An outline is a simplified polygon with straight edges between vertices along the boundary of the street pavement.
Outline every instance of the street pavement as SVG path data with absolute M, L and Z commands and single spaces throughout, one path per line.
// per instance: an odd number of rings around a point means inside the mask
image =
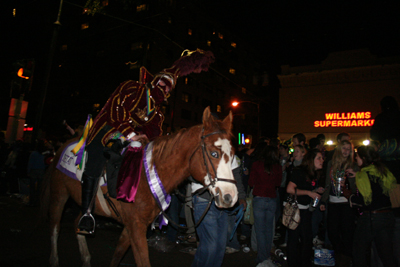
M 0 197 L 0 267 L 29 267 L 48 266 L 48 261 L 50 254 L 50 238 L 48 224 L 36 225 L 39 213 L 39 207 L 26 206 L 22 197 L 5 195 Z M 96 267 L 109 266 L 115 248 L 122 229 L 120 225 L 113 221 L 103 218 L 97 217 L 98 226 L 95 236 L 86 238 L 91 256 L 91 265 Z M 74 231 L 73 222 L 79 211 L 77 206 L 70 200 L 66 206 L 62 219 L 58 247 L 60 266 L 68 267 L 73 266 L 81 266 L 82 264 Z M 153 267 L 168 267 L 191 266 L 194 256 L 188 253 L 181 252 L 189 247 L 196 248 L 196 243 L 180 243 L 167 246 L 171 249 L 167 252 L 161 252 L 153 247 L 149 248 L 150 261 Z M 248 266 L 252 267 L 256 266 L 255 260 L 257 252 L 251 251 L 245 254 L 242 250 L 236 253 L 225 255 L 222 267 Z M 133 254 L 130 248 L 119 266 L 135 266 Z M 273 260 L 280 266 L 286 267 L 285 262 L 274 257 Z M 249 245 L 250 240 L 239 241 L 243 245 Z M 154 240 L 154 236 L 150 236 L 149 240 Z

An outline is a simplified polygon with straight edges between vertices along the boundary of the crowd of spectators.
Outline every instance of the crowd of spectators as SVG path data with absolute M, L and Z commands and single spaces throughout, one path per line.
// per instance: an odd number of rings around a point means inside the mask
M 196 256 L 192 266 L 221 266 L 225 254 L 240 252 L 239 240 L 251 242 L 251 248 L 257 252 L 256 266 L 277 266 L 271 259 L 271 253 L 279 247 L 286 250 L 288 266 L 312 266 L 313 249 L 322 248 L 334 251 L 336 266 L 400 266 L 400 205 L 391 202 L 391 195 L 400 181 L 400 156 L 398 142 L 400 138 L 400 113 L 397 102 L 388 96 L 381 101 L 382 112 L 377 118 L 371 130 L 372 145 L 354 148 L 350 135 L 344 132 L 337 135 L 337 144 L 335 148 L 328 151 L 325 145 L 325 137 L 322 133 L 308 141 L 303 133 L 297 133 L 289 140 L 262 138 L 253 147 L 239 147 L 232 163 L 232 169 L 238 184 L 239 200 L 235 207 L 229 210 L 221 210 L 212 205 L 206 216 L 196 229 L 192 226 L 201 218 L 208 205 L 209 195 L 196 195 L 189 204 L 188 200 L 197 187 L 190 181 L 179 187 L 179 193 L 173 194 L 171 207 L 168 213 L 174 220 L 184 222 L 189 229 L 182 237 L 182 231 L 171 225 L 167 226 L 168 240 L 172 242 L 187 240 L 194 243 L 198 241 L 198 250 L 191 253 Z M 19 140 L 8 146 L 1 137 L 1 193 L 18 193 L 20 180 L 30 180 L 30 200 L 27 205 L 37 205 L 38 188 L 49 158 L 55 153 L 55 145 L 47 140 L 39 140 L 30 146 Z M 299 226 L 295 230 L 286 229 L 281 222 L 283 206 L 288 196 L 297 194 L 301 220 Z M 237 229 L 236 217 L 240 206 L 246 210 L 246 199 L 251 196 L 255 224 L 247 224 L 242 221 Z M 82 127 L 73 129 L 65 124 L 72 137 L 81 134 Z M 388 152 L 388 147 L 393 148 L 393 143 L 397 144 L 397 150 Z M 311 204 L 318 201 L 316 208 Z

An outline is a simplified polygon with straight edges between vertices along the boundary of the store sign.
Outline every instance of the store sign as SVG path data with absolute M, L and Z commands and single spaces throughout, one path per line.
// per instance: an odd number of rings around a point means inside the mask
M 371 112 L 348 112 L 346 113 L 325 113 L 325 120 L 318 120 L 314 122 L 314 127 L 366 127 L 374 125 L 374 119 L 371 119 Z

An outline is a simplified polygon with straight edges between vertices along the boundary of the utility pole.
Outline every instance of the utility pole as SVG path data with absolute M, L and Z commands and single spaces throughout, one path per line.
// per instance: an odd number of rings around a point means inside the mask
M 38 138 L 42 120 L 42 115 L 48 87 L 54 55 L 57 41 L 58 37 L 59 30 L 61 26 L 60 20 L 63 2 L 63 0 L 60 0 L 59 10 L 58 12 L 57 19 L 54 23 L 54 27 L 53 32 L 51 43 L 49 51 L 48 59 L 46 67 L 45 72 L 44 82 L 42 90 L 40 92 L 40 96 L 38 110 L 35 120 L 35 123 L 33 131 L 33 136 L 32 140 L 34 141 Z

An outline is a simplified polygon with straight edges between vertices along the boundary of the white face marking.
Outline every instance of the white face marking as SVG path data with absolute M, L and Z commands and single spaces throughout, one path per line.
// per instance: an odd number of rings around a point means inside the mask
M 225 139 L 218 138 L 218 140 L 213 144 L 217 147 L 221 149 L 220 161 L 218 167 L 216 171 L 217 173 L 217 177 L 227 179 L 234 180 L 232 172 L 232 157 L 231 152 L 232 148 L 229 140 Z M 216 195 L 215 188 L 218 187 L 222 193 L 218 196 L 221 198 L 226 194 L 230 194 L 233 197 L 232 206 L 236 203 L 238 197 L 237 188 L 235 184 L 227 182 L 221 181 L 217 181 L 215 187 L 211 189 L 215 197 Z M 228 161 L 224 160 L 226 154 L 228 157 Z
M 218 138 L 218 140 L 213 144 L 217 147 L 221 147 L 221 150 L 223 154 L 227 154 L 229 158 L 229 162 L 231 162 L 232 158 L 231 154 L 230 153 L 232 148 L 231 147 L 229 140 L 225 139 Z M 221 155 L 221 158 L 223 158 L 223 155 Z

